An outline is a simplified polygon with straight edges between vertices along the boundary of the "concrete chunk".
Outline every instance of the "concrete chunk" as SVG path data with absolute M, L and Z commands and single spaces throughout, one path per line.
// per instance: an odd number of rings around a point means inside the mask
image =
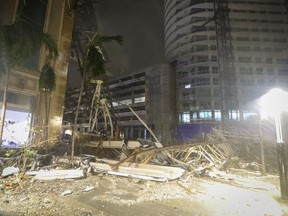
M 26 175 L 35 175 L 35 179 L 42 180 L 46 180 L 63 179 L 70 179 L 81 178 L 85 177 L 85 176 L 82 170 L 51 170 L 47 171 L 43 170 L 41 170 L 37 172 L 27 172 Z
M 19 171 L 20 171 L 18 167 L 14 167 L 15 166 L 11 167 L 8 167 L 4 168 L 2 173 L 1 176 L 3 178 L 7 177 L 11 175 L 13 175 L 19 173 Z

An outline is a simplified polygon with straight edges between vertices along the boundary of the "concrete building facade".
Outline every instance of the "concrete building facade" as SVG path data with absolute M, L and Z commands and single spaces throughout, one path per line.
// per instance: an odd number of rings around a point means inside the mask
M 208 131 L 221 121 L 221 88 L 220 81 L 214 11 L 214 1 L 208 0 L 165 0 L 165 53 L 167 61 L 171 64 L 175 71 L 176 83 L 176 98 L 178 121 L 177 131 L 184 134 L 189 131 Z M 264 94 L 271 88 L 275 87 L 288 88 L 288 39 L 288 18 L 285 0 L 249 0 L 245 1 L 229 0 L 228 2 L 231 31 L 231 39 L 234 58 L 235 92 L 236 106 L 229 110 L 231 120 L 246 120 L 257 112 L 256 100 Z
M 175 136 L 175 106 L 174 102 L 175 98 L 174 83 L 174 75 L 170 66 L 164 62 L 159 64 L 144 68 L 130 75 L 111 80 L 109 84 L 109 88 L 111 92 L 111 95 L 114 100 L 114 106 L 115 112 L 118 116 L 119 120 L 119 127 L 122 134 L 133 139 L 142 138 L 149 138 L 149 133 L 142 123 L 137 118 L 125 105 L 130 106 L 139 116 L 153 131 L 158 139 L 164 144 L 170 144 L 175 142 L 174 138 Z
M 14 22 L 18 10 L 21 5 L 25 4 L 25 16 L 41 28 L 45 32 L 50 34 L 57 43 L 59 55 L 54 65 L 56 76 L 56 88 L 49 98 L 50 102 L 49 113 L 49 136 L 52 137 L 59 138 L 60 137 L 64 104 L 64 99 L 66 88 L 66 84 L 68 68 L 68 61 L 70 57 L 70 45 L 73 27 L 73 20 L 72 9 L 68 6 L 73 4 L 72 1 L 60 0 L 36 0 L 30 1 L 13 0 L 9 1 L 1 1 L 2 8 L 0 12 L 1 24 L 8 24 Z M 8 101 L 8 110 L 16 110 L 31 113 L 32 115 L 32 126 L 44 126 L 45 107 L 44 96 L 39 92 L 38 81 L 41 69 L 45 63 L 46 55 L 44 47 L 42 47 L 38 55 L 37 55 L 21 66 L 17 66 L 11 73 L 9 76 Z M 1 73 L 0 87 L 1 99 L 3 94 L 4 80 L 4 73 Z

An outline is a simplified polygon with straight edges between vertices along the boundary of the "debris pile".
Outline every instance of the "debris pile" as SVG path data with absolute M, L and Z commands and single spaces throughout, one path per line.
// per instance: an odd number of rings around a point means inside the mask
M 235 145 L 227 138 L 225 134 L 215 130 L 210 136 L 207 142 L 166 146 L 159 145 L 154 143 L 150 140 L 139 140 L 140 145 L 132 149 L 127 149 L 127 145 L 119 145 L 118 152 L 114 159 L 100 158 L 94 155 L 82 154 L 74 157 L 46 155 L 41 155 L 30 148 L 24 148 L 14 152 L 7 152 L 5 157 L 0 157 L 0 170 L 2 178 L 6 178 L 12 175 L 19 173 L 34 177 L 34 179 L 41 180 L 78 178 L 85 178 L 88 173 L 95 174 L 103 173 L 113 175 L 157 181 L 166 181 L 178 179 L 186 173 L 190 175 L 216 177 L 217 171 L 234 172 L 240 172 L 243 170 L 254 172 L 255 175 L 259 175 L 262 168 L 260 164 L 254 161 L 247 162 L 240 158 L 236 151 Z

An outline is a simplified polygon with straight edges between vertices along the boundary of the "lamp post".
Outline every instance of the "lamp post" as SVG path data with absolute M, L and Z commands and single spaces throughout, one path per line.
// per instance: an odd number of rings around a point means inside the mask
M 286 111 L 288 111 L 288 92 L 286 92 L 280 89 L 272 89 L 266 94 L 261 98 L 261 104 L 262 110 L 265 115 L 273 116 L 275 120 L 276 138 L 276 147 L 278 164 L 279 172 L 280 186 L 281 194 L 281 198 L 286 199 L 288 199 L 288 177 L 287 162 L 285 148 L 282 134 L 281 117 L 281 112 Z

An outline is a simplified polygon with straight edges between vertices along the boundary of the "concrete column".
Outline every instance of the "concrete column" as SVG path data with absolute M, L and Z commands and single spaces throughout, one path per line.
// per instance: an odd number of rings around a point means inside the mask
M 66 5 L 64 0 L 58 0 L 56 1 L 49 1 L 49 10 L 47 10 L 51 13 L 47 15 L 45 26 L 45 31 L 51 35 L 55 39 L 58 46 L 59 57 L 57 59 L 54 65 L 53 64 L 56 74 L 56 88 L 54 92 L 52 92 L 51 97 L 49 119 L 48 127 L 49 129 L 49 135 L 50 143 L 54 143 L 61 138 L 62 121 L 64 108 L 64 103 L 68 70 L 68 64 L 70 56 L 70 46 L 72 38 L 73 24 L 73 16 L 70 14 L 68 14 L 69 10 Z M 40 126 L 42 125 L 41 121 L 45 116 L 45 110 L 44 95 L 40 94 L 38 111 L 37 115 L 37 125 Z M 43 53 L 41 60 L 41 65 L 45 65 L 45 54 Z

